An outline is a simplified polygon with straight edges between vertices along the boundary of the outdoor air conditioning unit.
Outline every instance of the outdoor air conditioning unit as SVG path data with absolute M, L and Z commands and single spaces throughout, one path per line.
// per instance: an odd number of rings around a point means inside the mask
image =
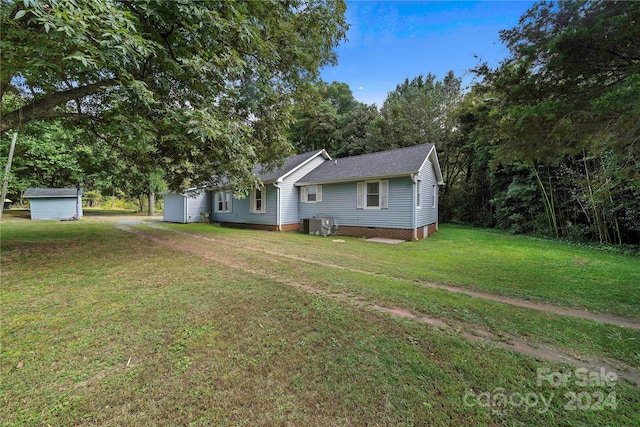
M 320 235 L 324 236 L 331 235 L 335 234 L 337 230 L 337 226 L 335 225 L 332 217 L 314 217 L 312 218 L 307 218 L 303 219 L 303 233 L 305 234 Z

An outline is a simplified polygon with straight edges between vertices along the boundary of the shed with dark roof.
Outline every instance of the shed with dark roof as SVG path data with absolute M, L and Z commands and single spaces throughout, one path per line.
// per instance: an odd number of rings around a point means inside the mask
M 23 196 L 30 201 L 31 220 L 64 220 L 79 219 L 83 216 L 82 203 L 82 197 L 84 194 L 84 190 L 80 188 L 28 188 Z

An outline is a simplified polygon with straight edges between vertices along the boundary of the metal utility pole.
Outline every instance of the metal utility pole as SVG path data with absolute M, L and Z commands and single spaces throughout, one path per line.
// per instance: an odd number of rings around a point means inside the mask
M 14 132 L 11 144 L 3 182 L 1 199 L 3 204 L 3 210 L 4 208 L 4 201 L 6 197 L 9 177 L 12 161 L 13 155 L 18 133 Z M 0 220 L 2 216 L 2 210 L 0 210 Z

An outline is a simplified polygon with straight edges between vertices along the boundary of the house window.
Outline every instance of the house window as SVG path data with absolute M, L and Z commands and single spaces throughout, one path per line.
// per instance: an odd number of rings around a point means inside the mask
M 437 207 L 437 186 L 435 185 L 433 185 L 433 203 L 432 207 L 435 208 Z
M 232 195 L 231 191 L 217 191 L 215 194 L 215 211 L 218 212 L 228 213 L 232 211 L 232 205 L 231 198 L 232 200 Z
M 366 185 L 366 199 L 365 197 L 366 202 L 365 207 L 369 208 L 371 207 L 380 208 L 380 182 L 367 182 Z
M 306 203 L 317 203 L 322 202 L 322 186 L 319 185 L 315 186 L 311 186 L 301 187 L 300 192 L 301 190 L 301 202 Z
M 266 213 L 266 194 L 265 187 L 259 187 L 261 188 L 251 189 L 251 213 Z
M 421 206 L 421 180 L 418 179 L 416 182 L 416 207 L 420 208 Z
M 317 190 L 317 189 L 315 186 L 311 186 L 307 188 L 307 202 L 316 202 Z
M 388 180 L 380 180 L 376 181 L 361 182 L 357 183 L 357 208 L 362 209 L 362 208 L 369 209 L 384 209 L 388 208 Z

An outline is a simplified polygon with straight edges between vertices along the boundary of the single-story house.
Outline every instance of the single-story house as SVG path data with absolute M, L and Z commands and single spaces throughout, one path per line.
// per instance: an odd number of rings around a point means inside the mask
M 438 187 L 444 183 L 435 147 L 432 143 L 345 158 L 332 159 L 325 150 L 318 150 L 289 157 L 280 169 L 266 172 L 259 164 L 253 171 L 263 184 L 251 190 L 247 198 L 235 198 L 231 189 L 221 189 L 212 193 L 210 207 L 211 221 L 226 225 L 277 231 L 301 230 L 305 219 L 309 218 L 330 217 L 338 227 L 338 234 L 362 237 L 384 237 L 408 240 L 417 240 L 429 236 L 438 229 Z M 186 222 L 187 202 L 184 198 L 176 200 L 176 222 Z M 165 195 L 165 221 L 171 221 L 172 200 L 168 200 Z M 202 207 L 195 210 L 198 215 L 206 210 Z
M 326 216 L 333 217 L 339 227 L 338 234 L 362 237 L 385 237 L 406 240 L 416 240 L 429 236 L 437 230 L 438 220 L 438 187 L 444 183 L 434 144 L 424 144 L 399 149 L 337 159 L 325 162 L 297 181 L 295 185 L 300 189 L 299 218 Z
M 272 171 L 265 171 L 260 164 L 254 169 L 254 173 L 261 181 L 263 185 L 259 188 L 250 189 L 249 197 L 243 199 L 233 198 L 231 189 L 223 189 L 214 193 L 211 219 L 224 225 L 249 227 L 275 231 L 289 231 L 298 230 L 300 226 L 299 203 L 299 188 L 295 185 L 298 180 L 325 162 L 332 158 L 322 149 L 289 157 L 279 169 Z
M 82 203 L 83 189 L 71 188 L 28 188 L 23 197 L 30 200 L 30 211 L 32 220 L 62 220 L 79 219 L 83 216 Z
M 211 204 L 211 192 L 197 192 L 194 187 L 181 194 L 166 192 L 162 193 L 164 196 L 164 204 L 163 219 L 165 222 L 184 223 L 200 222 L 202 212 L 210 216 Z

